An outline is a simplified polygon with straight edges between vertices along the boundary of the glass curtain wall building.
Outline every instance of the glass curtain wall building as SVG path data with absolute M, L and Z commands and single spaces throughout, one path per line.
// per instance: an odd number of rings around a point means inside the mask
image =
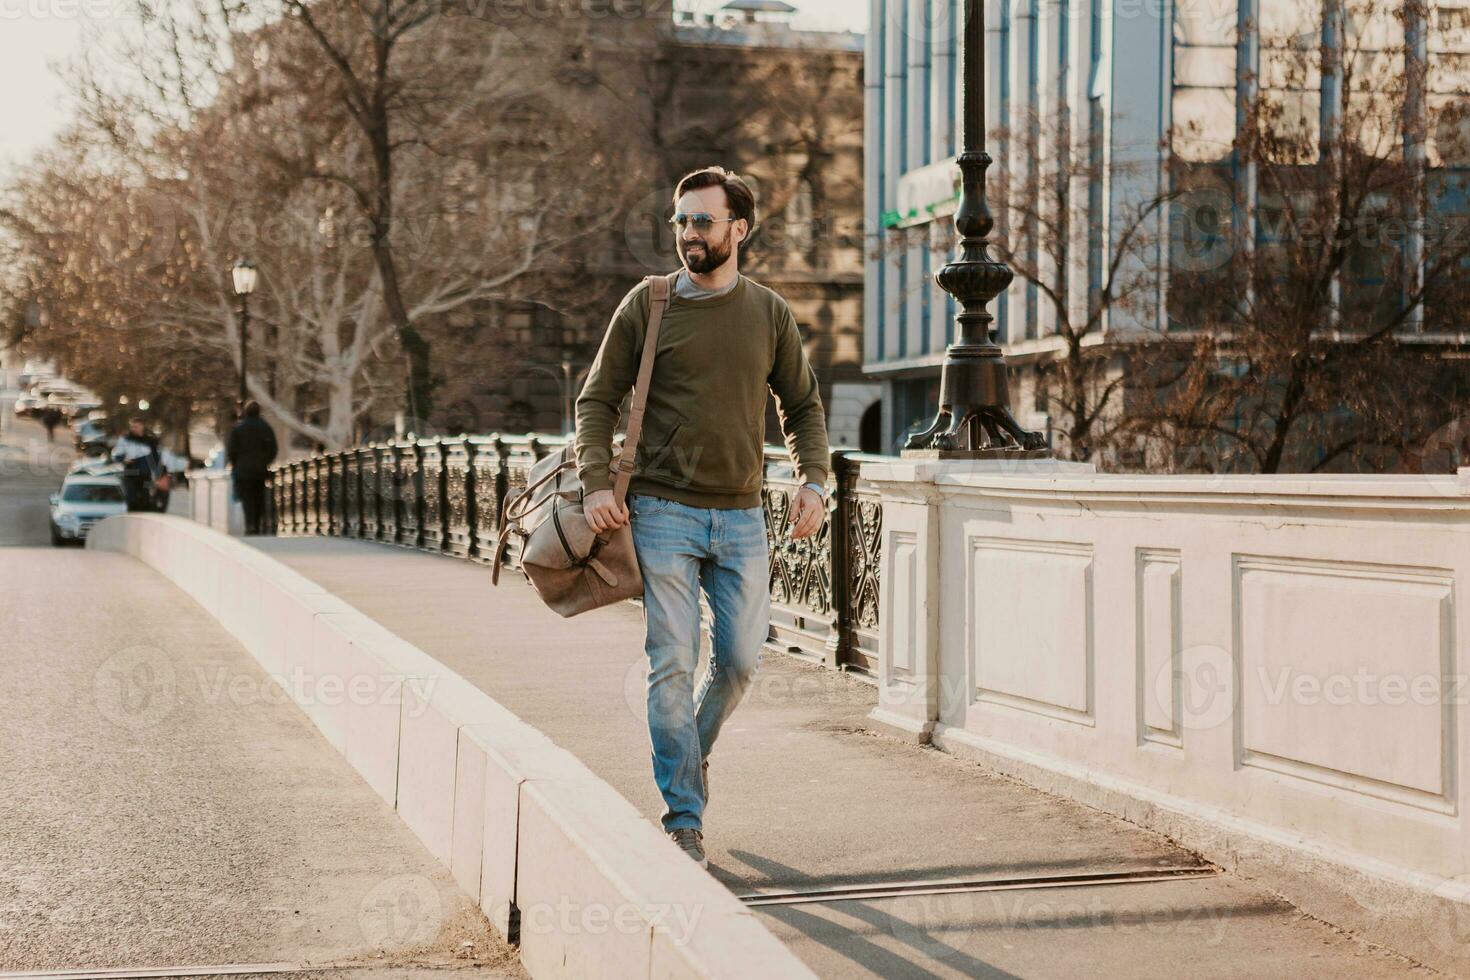
M 1347 0 L 986 0 L 986 109 L 994 235 L 1017 244 L 1013 264 L 1028 266 L 1046 290 L 1020 276 L 995 303 L 996 335 L 1011 362 L 1013 410 L 1027 429 L 1052 428 L 1036 386 L 1037 367 L 1062 349 L 1055 329 L 1059 305 L 1074 325 L 1086 321 L 1106 277 L 1132 274 L 1147 282 L 1136 301 L 1107 310 L 1094 342 L 1120 344 L 1155 333 L 1190 331 L 1204 313 L 1192 304 L 1200 275 L 1208 273 L 1209 231 L 1199 220 L 1200 202 L 1214 200 L 1250 243 L 1269 248 L 1280 211 L 1300 203 L 1261 196 L 1254 165 L 1241 160 L 1236 138 L 1265 106 L 1282 129 L 1298 135 L 1278 149 L 1313 164 L 1322 133 L 1342 124 L 1344 111 L 1358 112 L 1379 78 L 1411 76 L 1425 79 L 1399 110 L 1425 113 L 1423 130 L 1407 125 L 1367 152 L 1393 153 L 1425 170 L 1421 203 L 1394 215 L 1407 228 L 1398 247 L 1411 266 L 1425 262 L 1425 226 L 1467 214 L 1470 136 L 1445 108 L 1470 94 L 1470 0 L 1430 0 L 1423 20 L 1405 15 L 1403 2 L 1369 4 Z M 866 52 L 866 234 L 864 370 L 885 385 L 883 449 L 895 452 L 907 432 L 926 424 L 935 411 L 943 350 L 953 335 L 954 303 L 932 280 L 951 253 L 953 212 L 957 204 L 957 49 L 963 0 L 871 0 Z M 1350 259 L 1337 287 L 1347 309 L 1354 293 L 1382 282 L 1383 249 L 1361 248 Z M 1146 202 L 1159 202 L 1134 236 L 1144 244 L 1118 255 L 1120 239 Z M 1345 79 L 1340 52 L 1351 49 L 1355 75 Z

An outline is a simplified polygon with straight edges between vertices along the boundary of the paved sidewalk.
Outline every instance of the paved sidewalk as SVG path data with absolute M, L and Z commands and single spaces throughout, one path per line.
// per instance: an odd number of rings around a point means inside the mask
M 1103 813 L 1057 799 L 943 754 L 872 733 L 865 721 L 877 692 L 862 681 L 776 654 L 767 654 L 751 694 L 726 726 L 711 758 L 711 803 L 705 818 L 711 873 L 737 893 L 887 881 L 1050 873 L 1113 872 L 1198 863 L 1196 858 L 1161 838 Z M 1104 887 L 950 894 L 760 908 L 769 926 L 823 977 L 1071 977 L 1082 973 L 1133 977 L 1305 975 L 1397 976 L 1425 970 L 1306 918 L 1282 900 L 1234 876 Z M 578 756 L 655 822 L 663 806 L 651 776 L 643 697 L 642 619 L 638 608 L 626 604 L 566 621 L 545 609 L 514 572 L 495 590 L 483 565 L 378 544 L 321 538 L 245 539 L 328 588 L 463 675 Z
M 113 553 L 49 548 L 0 548 L 0 675 L 6 680 L 0 744 L 0 971 L 214 966 L 243 963 L 364 964 L 301 976 L 388 977 L 469 975 L 462 943 L 471 942 L 483 976 L 524 976 L 510 951 L 391 809 L 383 804 L 217 622 L 165 579 L 131 557 Z M 0 478 L 0 495 L 18 492 Z

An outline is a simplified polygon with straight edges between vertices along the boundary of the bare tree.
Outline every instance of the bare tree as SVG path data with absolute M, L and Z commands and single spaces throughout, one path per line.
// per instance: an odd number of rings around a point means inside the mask
M 1106 167 L 1088 138 L 1073 140 L 1065 113 L 1043 118 L 1033 112 L 1017 126 L 997 129 L 990 138 L 991 146 L 1020 141 L 1023 156 L 1035 162 L 1017 177 L 1006 171 L 997 176 L 995 208 L 1003 220 L 993 240 L 994 255 L 1009 266 L 1019 282 L 1031 285 L 1042 299 L 1048 332 L 1038 369 L 1038 396 L 1060 431 L 1058 452 L 1079 462 L 1093 459 L 1099 450 L 1112 448 L 1131 374 L 1122 364 L 1118 346 L 1140 350 L 1137 324 L 1150 323 L 1157 315 L 1156 273 L 1146 261 L 1158 244 L 1157 221 L 1173 195 L 1157 196 L 1135 205 L 1119 205 L 1100 249 L 1104 262 L 1084 278 L 1075 274 L 1089 263 L 1087 213 L 1075 199 L 1098 182 L 1128 179 L 1133 169 L 1120 161 Z M 1110 324 L 1124 320 L 1136 328 L 1119 340 L 1105 334 Z M 949 260 L 952 241 L 935 241 L 937 265 Z
M 1467 391 L 1466 373 L 1444 358 L 1445 341 L 1459 332 L 1467 291 L 1462 269 L 1470 249 L 1462 218 L 1435 212 L 1435 201 L 1426 199 L 1425 112 L 1428 65 L 1411 47 L 1415 33 L 1429 29 L 1423 1 L 1327 0 L 1320 45 L 1314 24 L 1263 35 L 1259 92 L 1247 104 L 1230 158 L 1219 161 L 1174 160 L 1173 175 L 1191 241 L 1176 241 L 1170 280 L 1170 319 L 1180 329 L 1163 338 L 1137 379 L 1145 393 L 1130 410 L 1129 429 L 1163 451 L 1155 462 L 1191 469 L 1269 472 L 1393 466 L 1447 416 Z M 1463 157 L 1468 104 L 1462 95 L 1441 97 L 1434 106 L 1441 158 Z M 1417 218 L 1426 209 L 1440 220 L 1421 238 Z M 1317 113 L 1316 91 L 1328 102 L 1327 113 Z M 1254 195 L 1235 180 L 1254 182 Z
M 248 252 L 262 268 L 261 289 L 253 299 L 249 391 L 290 429 L 332 447 L 350 440 L 357 418 L 376 401 L 426 416 L 431 379 L 424 325 L 445 314 L 493 301 L 557 303 L 566 253 L 613 221 L 607 204 L 636 173 L 617 160 L 605 131 L 616 119 L 592 118 L 546 77 L 544 52 L 505 41 L 512 26 L 427 5 L 286 4 L 276 12 L 197 0 L 194 6 L 139 0 L 140 32 L 121 53 L 128 74 L 95 59 L 79 71 L 87 114 L 74 135 L 12 194 L 11 225 L 38 227 L 23 251 L 57 323 L 125 323 L 131 328 L 169 330 L 184 343 L 237 360 L 240 324 L 227 270 L 236 255 Z M 42 282 L 41 270 L 55 265 L 76 270 L 60 288 Z M 407 375 L 407 406 L 398 406 L 390 391 Z M 94 233 L 115 216 L 122 237 Z M 70 197 L 76 207 L 49 206 Z

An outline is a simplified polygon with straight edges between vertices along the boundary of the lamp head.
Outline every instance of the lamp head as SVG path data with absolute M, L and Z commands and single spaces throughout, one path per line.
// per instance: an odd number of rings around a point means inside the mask
M 247 260 L 242 258 L 233 266 L 232 271 L 233 284 L 235 293 L 240 296 L 247 296 L 253 293 L 257 284 L 258 272 L 255 266 Z

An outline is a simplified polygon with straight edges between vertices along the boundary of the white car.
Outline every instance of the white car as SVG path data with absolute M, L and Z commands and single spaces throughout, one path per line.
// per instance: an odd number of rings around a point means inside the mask
M 89 451 L 80 455 L 71 463 L 68 472 L 92 476 L 116 475 L 120 478 L 125 466 L 120 462 L 114 462 L 106 452 Z
M 60 492 L 51 496 L 50 529 L 52 545 L 60 546 L 69 541 L 83 541 L 91 527 L 98 521 L 110 516 L 127 513 L 126 498 L 121 479 L 116 476 L 78 474 L 69 475 L 64 479 Z

